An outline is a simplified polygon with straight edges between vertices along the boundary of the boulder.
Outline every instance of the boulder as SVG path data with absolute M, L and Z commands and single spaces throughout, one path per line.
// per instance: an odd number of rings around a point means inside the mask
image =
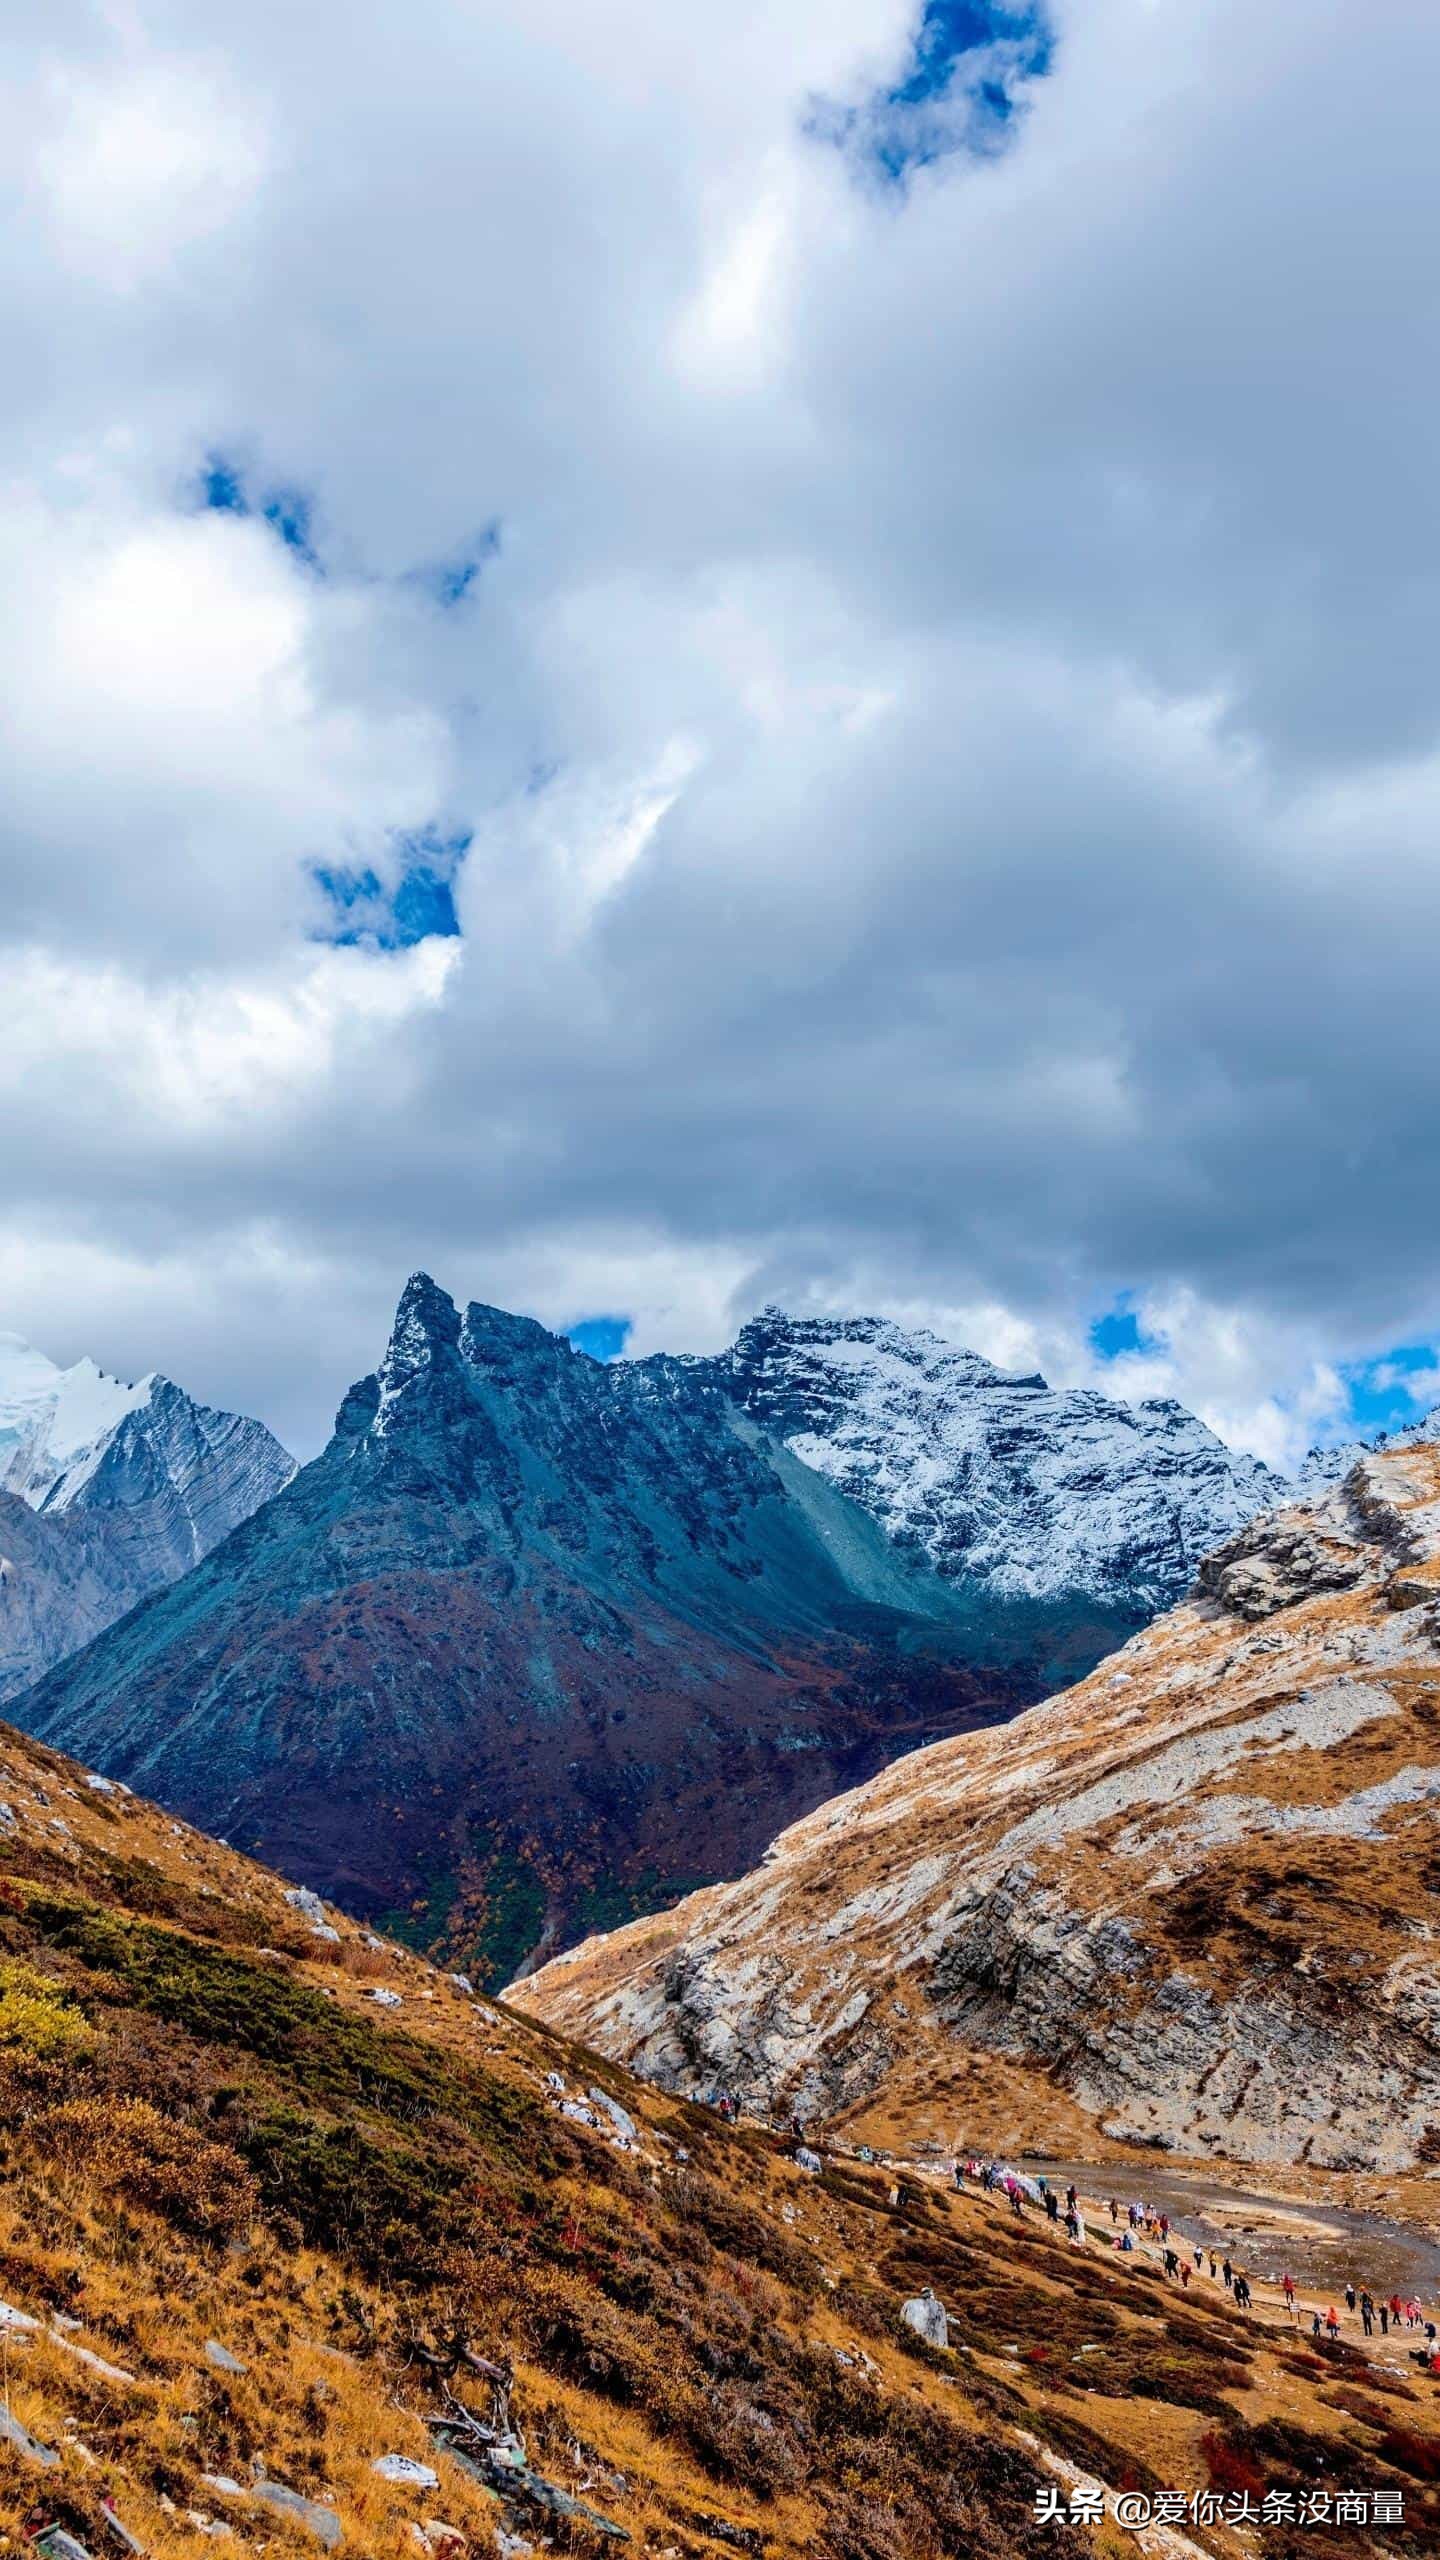
M 941 2349 L 947 2348 L 949 2343 L 947 2314 L 932 2289 L 927 2287 L 919 2296 L 908 2299 L 902 2304 L 901 2317 L 904 2324 L 931 2346 Z
M 372 2471 L 392 2484 L 428 2489 L 436 2488 L 439 2484 L 439 2475 L 433 2467 L 402 2454 L 394 2453 L 377 2457 L 372 2463 Z
M 308 2498 L 276 2481 L 261 2477 L 252 2484 L 251 2494 L 255 2499 L 290 2518 L 328 2549 L 337 2548 L 342 2536 L 341 2518 L 334 2510 Z

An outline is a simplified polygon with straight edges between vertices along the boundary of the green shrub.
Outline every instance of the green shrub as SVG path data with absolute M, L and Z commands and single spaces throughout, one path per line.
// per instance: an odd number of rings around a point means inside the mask
M 86 2017 L 61 1988 L 20 1959 L 0 1959 L 0 2048 L 14 2049 L 40 2060 L 53 2060 L 88 2050 L 94 2043 L 94 2031 Z

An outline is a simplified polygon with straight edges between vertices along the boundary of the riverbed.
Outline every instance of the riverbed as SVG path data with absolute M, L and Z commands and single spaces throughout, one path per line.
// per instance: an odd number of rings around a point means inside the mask
M 1199 2169 L 1183 2169 L 1154 2158 L 1101 2165 L 1015 2154 L 1010 2165 L 1032 2177 L 1043 2175 L 1062 2190 L 1072 2181 L 1086 2200 L 1117 2199 L 1123 2221 L 1129 2201 L 1143 2201 L 1168 2214 L 1175 2229 L 1186 2239 L 1231 2259 L 1253 2277 L 1277 2283 L 1287 2270 L 1302 2288 L 1338 2294 L 1347 2282 L 1369 2289 L 1375 2298 L 1418 2295 L 1434 2315 L 1440 2300 L 1440 2239 L 1426 2237 L 1380 2213 L 1288 2199 L 1228 2186 Z M 1110 2223 L 1103 2201 L 1094 2201 L 1091 2219 L 1100 2230 Z

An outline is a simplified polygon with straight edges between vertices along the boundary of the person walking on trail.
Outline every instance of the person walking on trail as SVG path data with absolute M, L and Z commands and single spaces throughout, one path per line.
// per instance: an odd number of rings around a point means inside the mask
M 1374 2306 L 1373 2299 L 1367 2290 L 1362 2290 L 1359 2299 L 1359 2304 L 1364 2336 L 1369 2337 L 1373 2335 L 1374 2323 Z
M 1287 2311 L 1293 2319 L 1295 2310 L 1295 2283 L 1292 2275 L 1286 2270 L 1281 2280 Z
M 1327 2310 L 1325 2316 L 1325 2326 L 1332 2343 L 1337 2338 L 1340 2324 L 1338 2312 L 1332 2304 Z
M 1322 2333 L 1322 2320 L 1321 2315 L 1317 2309 L 1312 2315 L 1312 2337 L 1318 2341 Z
M 1357 2292 L 1353 2281 L 1348 2281 L 1345 2287 L 1345 2299 L 1347 2310 L 1353 2314 L 1357 2304 Z
M 1191 2266 L 1188 2259 L 1181 2262 L 1180 2275 L 1183 2289 L 1188 2289 L 1191 2279 Z
M 1198 2273 L 1203 2265 L 1204 2253 L 1201 2244 L 1196 2243 L 1193 2248 L 1193 2256 L 1195 2269 Z
M 1396 2291 L 1390 2298 L 1389 2307 L 1392 2322 L 1397 2329 L 1400 2327 L 1402 2318 L 1402 2306 L 1401 2299 Z
M 1058 2222 L 1059 2216 L 1059 2198 L 1057 2193 L 1052 2187 L 1046 2190 L 1045 2203 L 1048 2218 L 1052 2224 Z
M 1227 2290 L 1232 2289 L 1234 2269 L 1227 2254 L 1222 2265 L 1223 2280 Z
M 1212 2250 L 1208 2258 L 1208 2269 L 1211 2280 L 1217 2280 L 1218 2272 L 1216 2258 Z
M 1118 2201 L 1112 2196 L 1108 2201 L 1108 2207 L 1112 2228 L 1118 2223 Z
M 1252 2298 L 1248 2277 L 1242 2273 L 1237 2273 L 1234 2286 L 1234 2297 L 1237 2307 L 1248 2310 L 1251 2306 Z
M 1382 2299 L 1379 2306 L 1379 2316 L 1382 2337 L 1388 2336 L 1390 2319 L 1389 2303 Z
M 1066 2188 L 1066 2199 L 1067 2205 L 1072 2211 L 1077 2210 L 1079 2201 L 1076 2187 L 1072 2181 Z

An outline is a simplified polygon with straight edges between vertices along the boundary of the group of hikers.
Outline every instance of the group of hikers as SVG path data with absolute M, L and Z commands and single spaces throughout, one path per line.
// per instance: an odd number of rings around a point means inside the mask
M 1104 2201 L 1111 2228 L 1105 2242 L 1123 2254 L 1133 2254 L 1141 2237 L 1158 2247 L 1163 2274 L 1185 2292 L 1200 2275 L 1223 2285 L 1239 2310 L 1255 2309 L 1249 2274 L 1226 2254 L 1187 2238 L 1175 2228 L 1168 2212 L 1139 2198 L 1125 2203 L 1111 2195 Z M 1081 2198 L 1073 2179 L 1062 2190 L 1044 2174 L 1027 2175 L 997 2160 L 970 2155 L 953 2163 L 953 2185 L 962 2191 L 972 2186 L 989 2195 L 1003 2196 L 1015 2218 L 1022 2221 L 1033 2208 L 1080 2249 L 1089 2245 Z M 1410 2349 L 1411 2360 L 1440 2381 L 1440 2332 L 1416 2296 L 1377 2296 L 1349 2281 L 1342 2290 L 1347 2315 L 1358 2318 L 1364 2337 L 1422 2333 L 1423 2343 Z M 1334 2302 L 1309 2314 L 1312 2339 L 1338 2341 L 1343 2326 L 1340 2310 Z M 1287 2270 L 1279 2279 L 1279 2289 L 1292 2325 L 1301 2325 L 1295 2280 Z M 717 2091 L 709 2101 L 727 2122 L 736 2122 L 741 2102 L 734 2093 Z M 789 2120 L 788 2134 L 798 2145 L 807 2143 L 806 2122 L 797 2114 Z M 806 2168 L 822 2166 L 818 2153 L 803 2147 L 795 2155 Z M 863 2163 L 890 2157 L 861 2144 L 856 2155 Z
M 1202 2274 L 1223 2285 L 1240 2311 L 1254 2309 L 1250 2276 L 1228 2256 L 1186 2238 L 1173 2227 L 1169 2213 L 1140 2199 L 1125 2203 L 1112 2196 L 1105 2201 L 1112 2230 L 1106 2242 L 1124 2254 L 1134 2253 L 1139 2235 L 1158 2245 L 1164 2275 L 1185 2290 Z M 1073 2245 L 1086 2246 L 1086 2227 L 1077 2189 L 1072 2180 L 1062 2192 L 1044 2174 L 1024 2175 L 998 2161 L 970 2157 L 954 2163 L 954 2184 L 961 2190 L 973 2184 L 986 2194 L 1004 2194 L 1016 2219 L 1023 2219 L 1032 2206 L 1052 2225 L 1062 2224 Z M 1358 2317 L 1364 2336 L 1423 2332 L 1423 2345 L 1411 2350 L 1412 2360 L 1440 2379 L 1440 2335 L 1416 2296 L 1378 2297 L 1351 2282 L 1343 2288 L 1346 2312 Z M 1343 2327 L 1339 2308 L 1334 2304 L 1311 2312 L 1311 2335 L 1336 2341 Z M 1300 2325 L 1295 2280 L 1287 2270 L 1280 2279 L 1280 2290 L 1291 2322 Z
M 1086 2246 L 1086 2227 L 1077 2190 L 1073 2183 L 1066 2187 L 1063 2214 L 1058 2190 L 1043 2176 L 1030 2181 L 993 2161 L 983 2164 L 974 2159 L 955 2164 L 955 2184 L 961 2188 L 972 2178 L 987 2192 L 1005 2192 L 1015 2217 L 1023 2219 L 1028 2201 L 1039 2204 L 1052 2224 L 1063 2225 L 1073 2245 Z

